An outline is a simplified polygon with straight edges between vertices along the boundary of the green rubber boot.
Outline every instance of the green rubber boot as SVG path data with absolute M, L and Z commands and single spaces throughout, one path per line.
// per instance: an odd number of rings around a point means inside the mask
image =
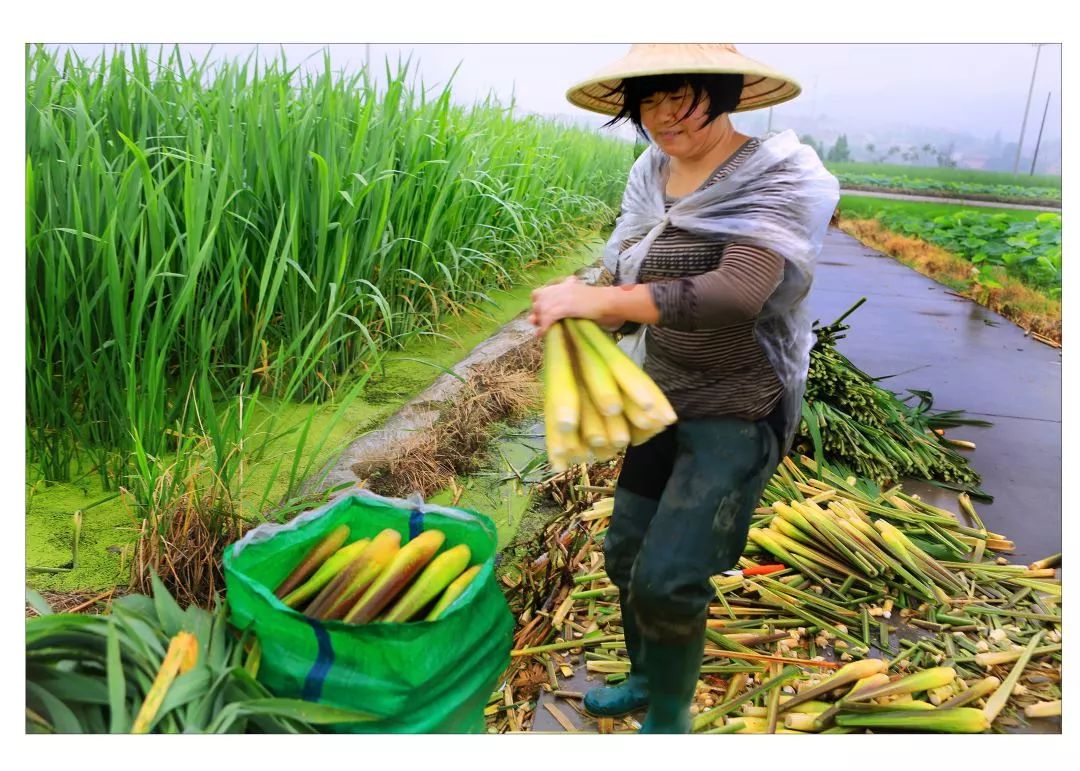
M 650 697 L 649 708 L 640 733 L 667 734 L 689 733 L 691 725 L 690 709 L 700 674 L 704 650 L 705 624 L 700 629 L 693 638 L 683 643 L 661 643 L 648 640 L 646 646 L 648 652 L 647 671 Z
M 628 678 L 617 685 L 593 688 L 585 694 L 583 702 L 585 709 L 592 715 L 602 717 L 612 717 L 624 715 L 649 705 L 649 686 L 645 668 L 644 655 L 644 648 L 631 607 L 620 597 L 620 606 L 626 646 L 631 663 L 631 670 Z

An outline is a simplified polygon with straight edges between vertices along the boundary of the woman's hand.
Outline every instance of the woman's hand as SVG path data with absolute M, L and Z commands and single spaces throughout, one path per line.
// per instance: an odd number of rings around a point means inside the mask
M 575 277 L 571 276 L 562 282 L 537 289 L 532 292 L 532 309 L 529 316 L 530 323 L 537 327 L 537 336 L 543 336 L 551 325 L 564 318 L 579 318 L 595 320 L 606 326 L 614 324 L 616 328 L 622 324 L 622 320 L 608 313 L 605 308 L 606 288 L 589 286 L 581 282 Z

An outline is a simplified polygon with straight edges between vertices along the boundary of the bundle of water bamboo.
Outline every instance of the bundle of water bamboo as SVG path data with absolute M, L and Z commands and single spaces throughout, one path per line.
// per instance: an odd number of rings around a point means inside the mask
M 307 617 L 356 624 L 372 622 L 401 623 L 413 620 L 439 618 L 479 573 L 480 565 L 469 567 L 472 551 L 462 543 L 439 552 L 445 541 L 445 534 L 437 529 L 426 530 L 401 547 L 401 533 L 389 528 L 368 539 L 362 539 L 346 544 L 351 532 L 348 525 L 340 525 L 315 544 L 276 589 L 275 594 L 287 606 L 302 610 Z
M 659 388 L 593 321 L 566 319 L 551 326 L 545 336 L 544 374 L 544 406 L 548 460 L 557 472 L 572 464 L 609 459 L 629 444 L 641 444 L 676 421 L 675 411 Z
M 975 449 L 972 443 L 943 437 L 944 429 L 964 425 L 989 426 L 989 422 L 965 416 L 961 411 L 931 412 L 932 396 L 925 391 L 915 391 L 907 398 L 920 397 L 918 406 L 910 406 L 896 394 L 879 386 L 876 379 L 863 372 L 837 350 L 836 345 L 848 327 L 841 322 L 862 304 L 863 298 L 832 324 L 815 327 L 816 341 L 811 351 L 802 421 L 798 442 L 806 452 L 843 464 L 859 474 L 881 484 L 895 482 L 904 477 L 921 478 L 986 499 L 991 499 L 979 486 L 980 478 L 956 448 Z

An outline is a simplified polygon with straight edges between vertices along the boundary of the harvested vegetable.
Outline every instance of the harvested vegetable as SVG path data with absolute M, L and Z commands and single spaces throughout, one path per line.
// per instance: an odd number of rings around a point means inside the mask
M 819 459 L 825 456 L 880 484 L 893 483 L 905 477 L 920 478 L 954 489 L 967 491 L 985 499 L 990 497 L 978 487 L 979 477 L 965 458 L 957 453 L 951 443 L 933 430 L 961 425 L 990 425 L 985 421 L 967 418 L 958 411 L 931 414 L 932 398 L 927 392 L 911 392 L 921 400 L 917 407 L 909 406 L 894 393 L 878 386 L 876 380 L 859 369 L 835 347 L 849 327 L 841 322 L 864 302 L 863 298 L 832 324 L 814 327 L 817 338 L 811 352 L 803 414 L 804 418 L 796 444 Z
M 699 732 L 768 732 L 771 704 L 776 704 L 776 732 L 848 733 L 865 730 L 970 732 L 1006 728 L 1008 715 L 1060 699 L 1061 587 L 1059 580 L 1029 577 L 1030 566 L 1008 563 L 988 542 L 1008 542 L 1004 535 L 987 531 L 968 500 L 952 510 L 930 505 L 897 486 L 884 490 L 828 463 L 797 455 L 785 459 L 769 482 L 751 522 L 746 548 L 732 575 L 713 577 L 716 599 L 711 606 L 692 730 Z M 568 512 L 549 526 L 540 543 L 545 552 L 527 560 L 508 596 L 521 621 L 507 678 L 519 695 L 533 683 L 549 680 L 543 655 L 582 656 L 585 669 L 612 683 L 628 671 L 616 591 L 603 569 L 602 540 L 612 514 L 612 489 L 607 483 L 618 474 L 618 464 L 599 464 L 560 473 L 545 483 Z M 995 690 L 1006 703 L 993 717 L 980 707 Z M 488 715 L 494 730 L 509 728 L 504 715 Z M 1016 678 L 1004 688 L 1005 668 L 1015 668 Z M 768 671 L 775 663 L 786 667 L 777 677 Z
M 552 469 L 563 470 L 573 464 L 609 458 L 629 444 L 640 444 L 676 421 L 675 413 L 659 388 L 594 322 L 580 319 L 565 319 L 553 325 L 545 335 L 544 402 L 548 455 Z
M 283 599 L 315 572 L 317 568 L 340 548 L 348 538 L 350 532 L 348 525 L 340 525 L 330 532 L 311 549 L 294 569 L 275 590 L 276 596 Z

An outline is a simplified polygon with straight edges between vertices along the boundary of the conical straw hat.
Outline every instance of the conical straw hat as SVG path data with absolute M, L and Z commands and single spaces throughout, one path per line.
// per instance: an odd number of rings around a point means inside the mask
M 612 90 L 618 88 L 624 78 L 653 75 L 705 73 L 712 74 L 744 74 L 745 82 L 740 101 L 733 112 L 740 112 L 772 106 L 794 98 L 801 92 L 801 87 L 791 78 L 739 53 L 733 44 L 634 44 L 625 56 L 600 69 L 587 79 L 569 89 L 566 95 L 571 103 L 590 111 L 611 115 L 617 115 L 622 110 L 622 99 L 619 93 L 608 95 Z

